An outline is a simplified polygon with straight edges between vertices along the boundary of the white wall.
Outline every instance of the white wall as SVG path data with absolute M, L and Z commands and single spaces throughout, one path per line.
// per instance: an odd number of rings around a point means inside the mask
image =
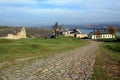
M 115 35 L 109 34 L 103 34 L 101 35 L 92 35 L 92 39 L 104 39 L 115 38 Z
M 84 38 L 89 36 L 86 34 L 76 34 L 76 38 Z

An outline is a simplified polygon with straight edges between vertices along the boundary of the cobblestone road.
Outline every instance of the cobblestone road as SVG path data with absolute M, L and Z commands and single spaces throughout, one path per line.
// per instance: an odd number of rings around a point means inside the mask
M 58 55 L 56 55 L 52 57 L 47 59 L 43 59 L 37 58 L 29 60 L 30 61 L 25 61 L 24 63 L 18 64 L 2 70 L 0 70 L 0 80 L 90 80 L 92 76 L 94 64 L 95 63 L 95 59 L 98 48 L 99 47 L 97 42 L 95 42 L 91 41 L 91 43 L 83 47 L 68 51 Z

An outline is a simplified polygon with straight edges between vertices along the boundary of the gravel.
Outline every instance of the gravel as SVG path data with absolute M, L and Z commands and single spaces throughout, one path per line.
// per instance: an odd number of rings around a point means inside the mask
M 99 46 L 99 44 L 98 42 L 90 41 L 90 44 L 87 45 L 76 49 L 65 52 L 62 53 L 54 56 L 47 59 L 35 58 L 29 61 L 25 61 L 22 63 L 14 65 L 4 69 L 0 70 L 0 80 L 90 80 L 92 78 L 93 70 L 94 65 L 97 51 Z

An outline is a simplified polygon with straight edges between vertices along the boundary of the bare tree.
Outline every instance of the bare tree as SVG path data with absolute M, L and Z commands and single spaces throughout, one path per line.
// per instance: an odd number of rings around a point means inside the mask
M 100 29 L 96 30 L 94 34 L 96 35 L 97 39 L 101 39 L 102 36 L 100 35 L 102 34 L 100 30 L 98 30 Z
M 108 26 L 108 32 L 111 34 L 113 35 L 111 36 L 116 35 L 116 32 L 119 30 L 114 26 L 110 26 L 109 28 Z
M 101 35 L 101 31 L 99 30 L 98 30 L 94 33 L 97 35 Z
M 58 22 L 57 22 L 53 25 L 55 26 L 52 26 L 53 29 L 55 34 L 55 38 L 57 38 L 57 34 L 59 30 Z

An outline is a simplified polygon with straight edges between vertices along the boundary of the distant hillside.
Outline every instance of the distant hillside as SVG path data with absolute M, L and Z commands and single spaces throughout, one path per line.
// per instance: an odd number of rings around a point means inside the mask
M 49 28 L 40 28 L 36 27 L 32 27 L 30 28 L 26 28 L 27 36 L 30 37 L 37 37 L 46 38 L 51 36 L 52 34 L 52 30 Z
M 105 29 L 109 26 L 116 26 L 120 31 L 120 22 L 104 22 L 102 23 L 95 23 L 85 24 L 81 24 L 77 25 L 79 24 L 75 25 L 66 25 L 66 28 L 70 29 L 71 28 L 77 28 L 75 27 L 80 28 L 84 29 L 82 28 L 87 29 L 101 28 L 105 28 Z
M 35 37 L 33 38 L 38 37 L 42 37 L 40 38 L 49 37 L 52 35 L 52 30 L 49 28 L 40 28 L 36 27 L 38 28 L 32 27 L 29 28 L 28 26 L 26 29 L 27 37 Z M 21 27 L 14 27 L 4 26 L 0 26 L 0 35 L 1 37 L 8 36 L 6 35 L 10 33 L 13 34 L 17 34 L 20 30 Z
M 109 24 L 120 25 L 120 22 L 104 22 L 101 24 Z
M 4 37 L 8 35 L 8 34 L 12 34 L 16 35 L 20 30 L 22 28 L 18 27 L 12 27 L 4 26 L 0 26 L 0 37 Z

